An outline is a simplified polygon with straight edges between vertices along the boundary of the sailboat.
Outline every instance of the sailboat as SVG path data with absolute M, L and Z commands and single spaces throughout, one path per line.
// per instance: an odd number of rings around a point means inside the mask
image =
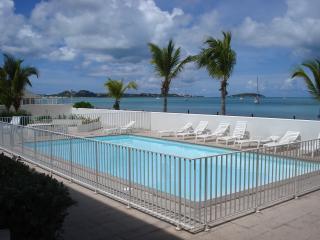
M 259 91 L 259 87 L 258 82 L 259 84 L 258 78 L 257 76 L 257 85 L 256 83 L 257 89 L 257 93 L 255 97 L 254 102 L 256 104 L 260 104 Z

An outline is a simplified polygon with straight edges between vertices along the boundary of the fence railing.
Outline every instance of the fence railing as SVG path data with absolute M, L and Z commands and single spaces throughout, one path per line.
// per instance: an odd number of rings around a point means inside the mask
M 5 122 L 0 122 L 0 147 L 48 170 L 87 187 L 93 190 L 118 200 L 128 205 L 170 222 L 181 228 L 193 231 L 213 226 L 239 215 L 258 210 L 275 203 L 292 198 L 316 189 L 320 186 L 320 157 L 318 153 L 320 143 L 319 139 L 274 147 L 235 152 L 198 158 L 189 158 L 156 152 L 79 137 L 21 125 L 15 125 Z

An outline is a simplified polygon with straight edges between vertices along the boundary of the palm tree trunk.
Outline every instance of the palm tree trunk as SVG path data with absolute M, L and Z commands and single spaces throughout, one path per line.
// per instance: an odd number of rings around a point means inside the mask
M 226 100 L 227 90 L 226 92 L 227 83 L 226 79 L 222 79 L 224 80 L 221 83 L 221 90 L 220 88 L 221 94 L 221 115 L 225 115 L 226 113 Z
M 163 112 L 167 112 L 167 93 L 164 93 L 163 98 L 164 96 L 163 108 Z
M 17 113 L 19 109 L 20 109 L 21 103 L 21 98 L 18 98 L 14 100 L 13 105 L 14 108 Z
M 120 101 L 119 100 L 115 100 L 115 102 L 113 106 L 114 109 L 116 110 L 120 110 Z
M 168 102 L 167 98 L 169 90 L 169 83 L 170 83 L 168 79 L 166 78 L 163 83 L 162 85 L 161 92 L 162 95 L 164 99 L 163 106 L 163 112 L 167 112 L 167 108 Z

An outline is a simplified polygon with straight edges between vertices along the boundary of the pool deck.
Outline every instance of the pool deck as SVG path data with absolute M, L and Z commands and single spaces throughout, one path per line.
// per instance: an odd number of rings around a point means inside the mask
M 295 200 L 283 203 L 264 210 L 259 213 L 248 215 L 215 227 L 206 232 L 201 232 L 197 234 L 192 234 L 185 231 L 176 231 L 174 226 L 170 224 L 150 216 L 134 209 L 127 209 L 125 205 L 98 194 L 93 194 L 93 192 L 78 185 L 69 182 L 56 176 L 70 189 L 71 197 L 77 201 L 77 205 L 70 209 L 70 213 L 64 224 L 64 233 L 63 235 L 65 239 L 88 239 L 92 240 L 115 239 L 123 240 L 128 239 L 197 239 L 201 240 L 212 239 L 218 240 L 245 239 L 257 239 L 261 240 L 268 239 L 286 239 L 290 240 L 295 239 L 304 239 L 313 240 L 319 239 L 320 231 L 320 190 L 303 196 Z
M 72 198 L 77 201 L 77 205 L 70 208 L 69 213 L 63 225 L 64 231 L 63 235 L 64 239 L 83 239 L 94 240 L 117 239 L 121 240 L 130 239 L 194 239 L 205 240 L 213 239 L 217 240 L 246 239 L 268 240 L 266 239 L 285 240 L 300 239 L 311 240 L 315 240 L 319 239 L 320 231 L 320 191 L 316 191 L 300 197 L 298 199 L 285 202 L 263 210 L 259 213 L 254 213 L 225 223 L 215 227 L 206 232 L 202 232 L 194 234 L 184 231 L 177 231 L 173 225 L 134 209 L 127 209 L 126 205 L 99 194 L 95 194 L 94 192 L 60 177 L 54 175 L 53 177 L 64 183 L 69 188 Z M 33 168 L 40 172 L 49 173 L 42 169 L 29 164 Z

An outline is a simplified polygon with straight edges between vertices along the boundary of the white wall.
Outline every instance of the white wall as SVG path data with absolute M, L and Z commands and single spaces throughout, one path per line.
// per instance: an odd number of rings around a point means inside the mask
M 317 138 L 317 137 L 320 132 L 320 121 L 308 120 L 279 119 L 275 118 L 264 118 L 252 117 L 232 116 L 211 115 L 195 114 L 169 113 L 153 112 L 151 114 L 151 130 L 176 129 L 181 128 L 184 124 L 188 122 L 192 122 L 195 127 L 198 124 L 200 120 L 207 120 L 209 123 L 208 127 L 213 130 L 215 129 L 220 122 L 227 122 L 231 124 L 231 131 L 232 131 L 236 121 L 242 120 L 248 122 L 248 131 L 250 132 L 250 136 L 255 137 L 253 136 L 267 137 L 271 135 L 276 135 L 280 136 L 284 134 L 287 130 L 300 131 L 302 136 L 302 140 L 313 139 Z
M 154 131 L 160 130 L 171 129 L 175 130 L 181 128 L 186 123 L 191 121 L 195 127 L 201 120 L 207 120 L 209 123 L 209 128 L 214 130 L 220 122 L 227 122 L 231 124 L 231 132 L 233 129 L 236 122 L 240 120 L 248 122 L 248 129 L 251 137 L 267 137 L 273 135 L 282 136 L 287 130 L 300 131 L 302 136 L 302 140 L 314 139 L 317 138 L 320 131 L 320 121 L 312 120 L 300 120 L 272 118 L 249 117 L 237 116 L 208 115 L 200 114 L 167 113 L 159 112 L 144 112 L 144 114 L 150 113 L 150 129 Z M 131 114 L 139 111 L 124 111 L 122 110 L 118 111 L 106 109 L 72 109 L 72 113 L 77 114 L 102 114 L 119 112 Z
M 71 114 L 72 109 L 72 105 L 70 104 L 29 104 L 27 105 L 21 105 L 21 109 L 25 110 L 29 112 L 33 115 L 53 115 L 53 116 L 57 115 L 61 114 L 60 115 L 64 114 L 66 115 Z

